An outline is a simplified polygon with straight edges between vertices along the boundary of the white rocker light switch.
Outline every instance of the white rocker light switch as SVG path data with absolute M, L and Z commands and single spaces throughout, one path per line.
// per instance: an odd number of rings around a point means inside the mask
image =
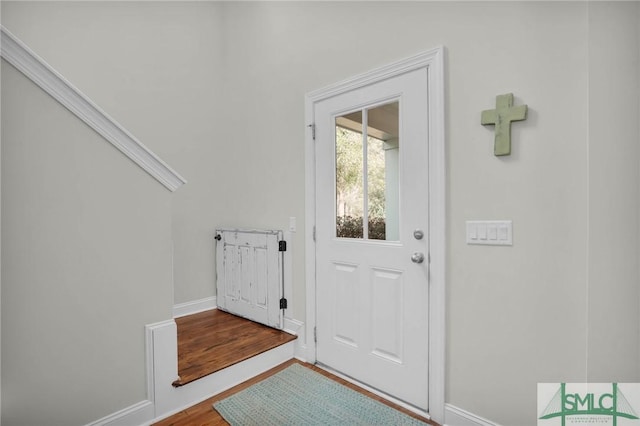
M 466 221 L 466 236 L 467 244 L 482 245 L 513 245 L 512 230 L 512 221 L 508 220 L 504 220 L 500 221 Z

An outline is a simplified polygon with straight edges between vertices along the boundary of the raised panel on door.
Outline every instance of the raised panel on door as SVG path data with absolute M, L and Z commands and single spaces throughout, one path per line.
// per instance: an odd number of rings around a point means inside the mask
M 356 348 L 358 347 L 358 318 L 354 307 L 358 302 L 358 290 L 359 282 L 358 278 L 359 270 L 357 265 L 334 262 L 334 280 L 335 286 L 333 306 L 333 317 L 332 321 L 333 329 L 333 339 L 338 342 Z
M 385 360 L 401 364 L 403 363 L 404 341 L 405 337 L 404 328 L 404 303 L 403 272 L 399 271 L 373 267 L 371 271 L 371 285 L 373 293 L 371 311 L 372 354 Z

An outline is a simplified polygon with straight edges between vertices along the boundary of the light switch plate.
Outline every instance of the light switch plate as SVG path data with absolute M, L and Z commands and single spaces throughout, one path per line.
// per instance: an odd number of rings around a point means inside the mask
M 505 245 L 509 246 L 513 245 L 512 220 L 492 220 L 490 221 L 466 221 L 466 236 L 467 244 L 480 245 Z

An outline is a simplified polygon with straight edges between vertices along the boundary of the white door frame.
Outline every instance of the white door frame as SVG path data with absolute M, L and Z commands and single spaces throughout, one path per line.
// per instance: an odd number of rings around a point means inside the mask
M 445 146 L 444 83 L 444 47 L 441 46 L 417 55 L 354 77 L 339 83 L 308 93 L 305 97 L 305 123 L 308 127 L 305 140 L 305 221 L 306 313 L 306 357 L 308 362 L 316 362 L 316 344 L 314 340 L 314 332 L 316 325 L 316 250 L 314 238 L 316 205 L 315 182 L 316 178 L 314 129 L 312 125 L 314 121 L 314 104 L 330 97 L 417 69 L 426 68 L 428 72 L 429 136 L 428 146 L 429 158 L 429 188 L 424 192 L 429 199 L 429 253 L 430 257 L 429 282 L 429 414 L 434 421 L 444 425 L 445 395 L 445 252 L 445 207 L 446 199 Z

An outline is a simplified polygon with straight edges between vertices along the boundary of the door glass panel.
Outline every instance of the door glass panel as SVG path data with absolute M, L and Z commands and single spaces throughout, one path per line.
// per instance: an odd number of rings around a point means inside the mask
M 399 183 L 398 176 L 399 144 L 399 102 L 396 101 L 369 109 L 366 114 L 368 123 L 367 131 L 368 139 L 367 161 L 368 185 L 368 238 L 380 240 L 399 240 Z
M 338 118 L 337 116 L 335 125 L 336 133 L 336 236 L 344 238 L 363 238 L 364 189 L 363 182 L 363 171 L 364 167 L 363 152 L 362 119 L 362 111 L 358 111 Z
M 367 200 L 368 204 L 368 239 L 386 240 L 385 205 L 385 160 L 384 141 L 370 136 L 367 139 L 367 166 L 368 180 L 367 178 L 368 194 Z
M 399 240 L 399 181 L 398 177 L 399 151 L 399 103 L 396 101 L 372 108 L 354 112 L 336 118 L 336 236 L 343 238 L 366 238 L 372 240 Z

